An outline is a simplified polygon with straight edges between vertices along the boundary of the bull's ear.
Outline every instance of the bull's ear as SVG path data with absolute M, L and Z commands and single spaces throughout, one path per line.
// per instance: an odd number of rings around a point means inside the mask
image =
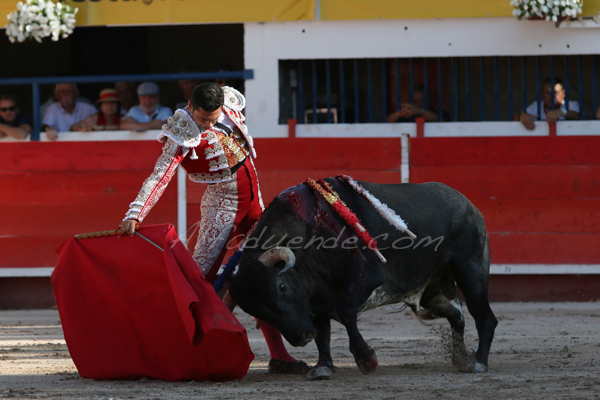
M 278 261 L 285 261 L 286 265 L 278 274 L 282 274 L 292 268 L 295 264 L 296 259 L 294 254 L 292 250 L 286 247 L 277 246 L 266 251 L 257 259 L 267 267 L 271 267 L 275 265 Z

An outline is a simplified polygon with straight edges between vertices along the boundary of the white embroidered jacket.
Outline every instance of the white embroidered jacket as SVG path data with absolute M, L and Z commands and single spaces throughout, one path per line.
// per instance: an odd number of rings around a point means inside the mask
M 230 181 L 233 176 L 231 168 L 248 157 L 257 158 L 253 146 L 253 141 L 244 122 L 245 118 L 241 112 L 245 106 L 245 97 L 234 88 L 224 87 L 224 105 L 222 109 L 236 126 L 234 133 L 230 136 L 215 127 L 205 131 L 201 130 L 187 110 L 179 109 L 167 121 L 158 137 L 159 141 L 165 143 L 162 154 L 157 161 L 152 174 L 145 180 L 139 193 L 126 214 L 124 220 L 132 219 L 142 222 L 163 193 L 174 174 L 179 163 L 185 169 L 190 180 L 200 183 L 214 183 Z M 199 158 L 197 153 L 205 155 Z

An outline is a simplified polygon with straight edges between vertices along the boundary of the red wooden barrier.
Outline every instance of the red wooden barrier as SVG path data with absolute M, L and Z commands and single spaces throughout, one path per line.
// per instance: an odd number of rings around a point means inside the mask
M 600 137 L 578 137 L 442 138 L 411 139 L 411 182 L 441 181 L 457 189 L 472 201 L 483 212 L 490 238 L 492 263 L 557 264 L 596 264 L 600 263 L 600 174 Z
M 57 262 L 56 248 L 72 234 L 115 229 L 138 192 L 145 178 L 150 174 L 161 151 L 161 145 L 155 141 L 31 143 L 11 142 L 0 144 L 0 205 L 2 212 L 0 223 L 0 267 L 53 267 Z M 361 179 L 384 183 L 400 182 L 400 139 L 396 138 L 357 139 L 255 139 L 258 157 L 256 161 L 263 197 L 266 204 L 281 191 L 310 177 L 325 177 L 345 173 Z M 156 206 L 143 224 L 177 223 L 177 185 L 174 179 Z M 199 202 L 206 186 L 188 181 L 188 227 L 200 220 Z M 192 236 L 189 247 L 195 243 Z
M 72 234 L 112 229 L 116 228 L 139 190 L 141 184 L 151 171 L 162 147 L 158 142 L 135 141 L 131 142 L 29 142 L 1 143 L 0 148 L 0 207 L 2 214 L 0 222 L 0 267 L 53 267 L 58 259 L 54 250 Z M 176 185 L 171 185 L 148 218 L 147 223 L 175 222 L 177 214 L 176 205 L 177 198 Z
M 600 137 L 560 137 L 464 138 L 411 138 L 410 182 L 440 181 L 454 187 L 470 199 L 483 212 L 489 232 L 493 264 L 600 264 Z M 8 142 L 0 144 L 0 267 L 53 267 L 57 261 L 55 249 L 72 234 L 116 228 L 160 154 L 162 146 L 156 142 L 130 142 L 77 142 L 39 143 Z M 325 177 L 343 173 L 351 175 L 357 179 L 385 183 L 400 182 L 401 149 L 400 138 L 348 139 L 281 138 L 283 139 L 255 139 L 258 156 L 256 163 L 264 200 L 266 204 L 281 191 L 310 177 Z M 176 182 L 172 182 L 160 201 L 144 223 L 177 223 Z M 200 219 L 199 203 L 205 186 L 188 182 L 188 227 Z

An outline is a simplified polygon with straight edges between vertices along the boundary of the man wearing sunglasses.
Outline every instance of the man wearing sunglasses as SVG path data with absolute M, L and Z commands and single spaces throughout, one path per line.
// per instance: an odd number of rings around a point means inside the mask
M 11 95 L 2 95 L 0 98 L 0 138 L 8 136 L 18 139 L 26 139 L 32 129 L 31 123 L 27 117 L 19 113 L 19 108 L 17 107 L 16 98 Z

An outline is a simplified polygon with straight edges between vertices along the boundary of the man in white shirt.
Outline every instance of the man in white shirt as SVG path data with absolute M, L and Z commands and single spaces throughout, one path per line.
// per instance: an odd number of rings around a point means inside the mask
M 79 93 L 77 86 L 72 83 L 60 83 L 55 85 L 54 89 L 54 94 L 57 101 L 46 108 L 42 122 L 42 129 L 49 140 L 56 140 L 59 132 L 65 132 L 70 130 L 71 126 L 85 119 L 98 111 L 93 105 L 91 105 L 77 100 Z
M 526 112 L 520 114 L 519 120 L 527 130 L 534 130 L 535 126 L 534 119 L 545 120 L 551 125 L 556 123 L 559 120 L 575 120 L 579 119 L 579 113 L 580 109 L 577 101 L 565 101 L 566 93 L 563 81 L 557 78 L 554 81 L 554 91 L 552 87 L 551 79 L 546 79 L 543 84 L 542 91 L 542 96 L 543 102 L 540 104 L 538 116 L 538 101 L 534 102 L 527 107 Z M 554 93 L 554 106 L 552 102 L 553 91 Z
M 137 92 L 140 105 L 131 107 L 120 123 L 120 129 L 125 130 L 138 130 L 161 129 L 167 118 L 173 115 L 172 109 L 159 105 L 159 88 L 154 82 L 144 82 L 138 86 Z

